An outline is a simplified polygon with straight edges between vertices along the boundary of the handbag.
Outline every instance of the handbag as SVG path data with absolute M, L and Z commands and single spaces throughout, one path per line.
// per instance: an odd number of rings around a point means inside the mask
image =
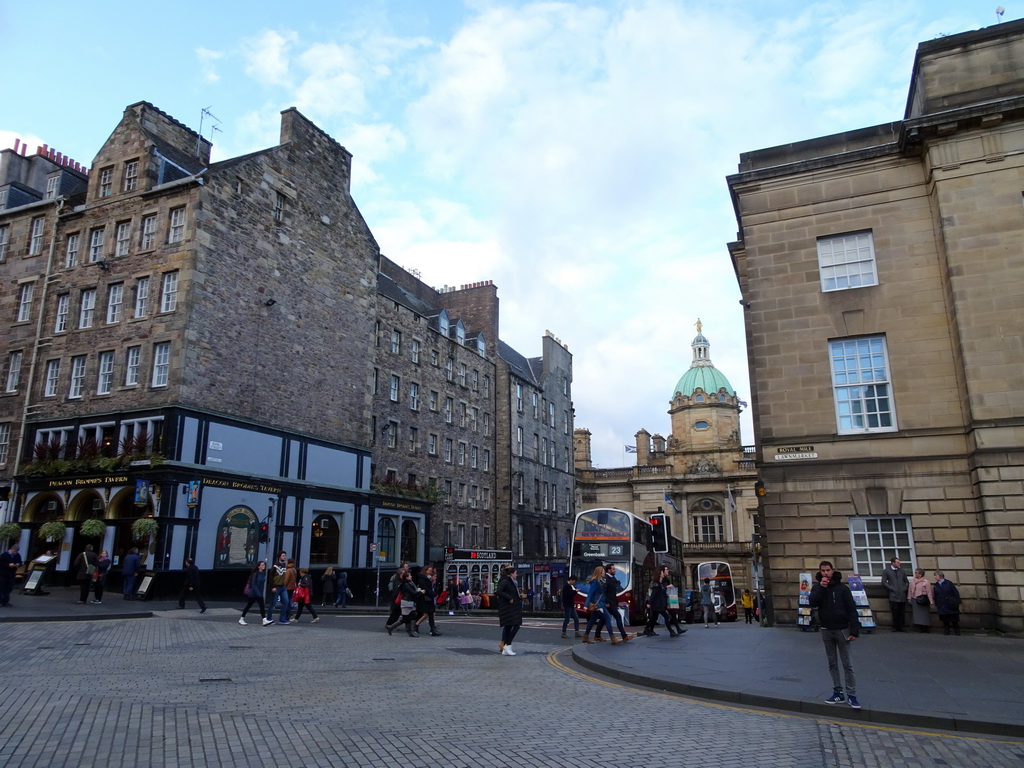
M 928 605 L 930 601 L 925 593 L 914 598 L 916 605 Z
M 249 596 L 249 595 L 251 588 L 251 580 L 248 580 L 245 585 L 243 592 L 243 596 Z

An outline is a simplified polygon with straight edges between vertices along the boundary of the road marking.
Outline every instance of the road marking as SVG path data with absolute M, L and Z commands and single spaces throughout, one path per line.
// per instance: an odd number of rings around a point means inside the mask
M 751 714 L 761 714 L 780 718 L 812 720 L 865 729 L 950 739 L 1008 745 L 1020 745 L 1022 740 L 1003 740 L 978 736 L 972 736 L 931 731 L 925 731 L 863 723 L 850 720 L 834 720 L 808 714 L 792 713 L 783 713 L 776 710 L 728 705 L 668 692 L 647 689 L 637 684 L 625 684 L 596 677 L 564 664 L 558 657 L 565 655 L 571 656 L 571 648 L 551 650 L 546 657 L 549 664 L 558 670 L 586 681 L 617 689 L 637 692 L 656 697 L 685 702 L 706 707 Z

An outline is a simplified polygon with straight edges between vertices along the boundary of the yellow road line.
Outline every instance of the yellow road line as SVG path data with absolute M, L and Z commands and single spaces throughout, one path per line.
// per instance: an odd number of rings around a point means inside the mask
M 673 693 L 648 689 L 638 685 L 615 682 L 591 676 L 575 668 L 566 666 L 558 657 L 567 654 L 571 655 L 571 649 L 558 649 L 547 653 L 547 660 L 550 665 L 562 672 L 593 683 L 613 688 L 643 693 L 647 695 L 695 704 L 701 706 L 751 714 L 757 714 L 790 719 L 811 719 L 859 728 L 932 737 L 1002 744 L 1021 745 L 1021 740 L 1007 741 L 985 737 L 924 731 L 865 723 L 849 720 L 838 720 L 800 713 L 793 714 L 770 710 L 722 704 Z

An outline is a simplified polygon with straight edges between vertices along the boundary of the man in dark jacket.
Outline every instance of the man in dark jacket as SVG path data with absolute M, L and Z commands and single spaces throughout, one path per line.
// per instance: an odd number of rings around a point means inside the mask
M 850 643 L 859 637 L 860 625 L 856 606 L 850 588 L 841 582 L 842 574 L 834 569 L 830 561 L 821 561 L 816 579 L 817 583 L 812 587 L 809 599 L 810 606 L 817 609 L 821 628 L 820 632 L 825 648 L 834 689 L 832 696 L 825 700 L 829 703 L 838 704 L 847 701 L 853 709 L 862 708 L 856 696 L 856 682 L 850 656 Z M 844 697 L 837 661 L 841 660 L 844 672 L 846 693 Z
M 199 571 L 191 559 L 187 558 L 184 562 L 184 579 L 182 592 L 179 596 L 178 607 L 182 610 L 185 606 L 186 597 L 191 597 L 195 599 L 200 607 L 200 613 L 206 613 L 207 607 L 200 594 L 200 576 Z
M 429 620 L 430 636 L 441 636 L 441 633 L 437 630 L 435 622 L 435 612 L 437 595 L 436 590 L 435 569 L 428 565 L 421 569 L 417 584 L 421 591 L 417 603 L 417 609 L 420 615 L 416 623 L 416 627 Z
M 562 638 L 568 638 L 567 630 L 570 619 L 574 622 L 575 637 L 581 637 L 579 616 L 575 606 L 576 586 L 577 578 L 573 575 L 569 575 L 561 591 L 561 604 L 563 611 L 563 615 Z
M 892 618 L 892 632 L 905 632 L 905 617 L 908 600 L 909 581 L 906 572 L 902 570 L 900 561 L 897 556 L 890 559 L 890 566 L 884 569 L 881 579 L 881 585 L 887 589 Z
M 604 591 L 605 595 L 605 618 L 611 642 L 614 645 L 633 639 L 635 635 L 626 633 L 618 603 L 618 593 L 620 589 L 620 583 L 615 574 L 617 567 L 613 564 L 608 564 L 605 569 Z M 622 639 L 616 638 L 614 632 L 616 626 Z
M 133 547 L 126 556 L 122 564 L 123 586 L 123 598 L 127 600 L 134 600 L 134 589 L 137 575 L 141 567 L 141 558 L 137 547 Z
M 15 575 L 22 562 L 19 552 L 20 546 L 18 542 L 11 542 L 9 549 L 0 555 L 0 607 L 5 607 L 10 605 L 9 599 L 15 583 Z

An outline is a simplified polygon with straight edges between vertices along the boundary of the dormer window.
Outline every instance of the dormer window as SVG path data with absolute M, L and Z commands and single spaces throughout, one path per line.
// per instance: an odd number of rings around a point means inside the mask
M 456 323 L 455 330 L 455 337 L 458 344 L 463 345 L 465 344 L 466 333 L 465 332 L 465 325 L 461 319 Z
M 486 343 L 485 339 L 484 334 L 481 333 L 477 335 L 476 342 L 476 350 L 478 354 L 482 357 L 484 357 L 486 353 Z
M 449 318 L 446 310 L 442 310 L 438 317 L 438 328 L 441 334 L 448 338 L 450 325 Z
M 59 175 L 55 175 L 48 178 L 47 181 L 45 195 L 45 199 L 53 199 L 56 197 L 59 184 L 60 177 Z

